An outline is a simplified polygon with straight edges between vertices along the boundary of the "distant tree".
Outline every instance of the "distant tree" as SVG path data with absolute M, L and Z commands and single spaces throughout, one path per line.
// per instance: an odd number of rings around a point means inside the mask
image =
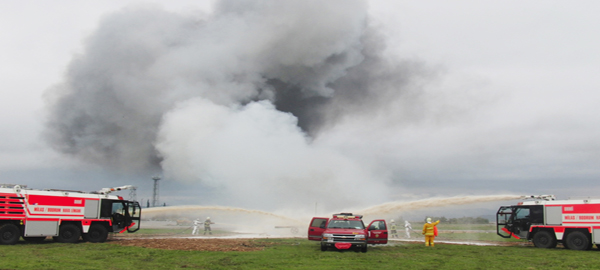
M 475 219 L 475 223 L 478 224 L 486 224 L 490 223 L 489 219 L 487 219 L 482 217 L 478 217 Z

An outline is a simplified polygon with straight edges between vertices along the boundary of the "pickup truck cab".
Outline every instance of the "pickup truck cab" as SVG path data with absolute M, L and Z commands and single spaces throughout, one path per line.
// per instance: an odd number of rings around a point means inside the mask
M 365 226 L 362 219 L 362 215 L 354 215 L 351 213 L 334 214 L 332 218 L 314 217 L 311 221 L 308 231 L 308 240 L 321 241 L 321 250 L 325 251 L 330 248 L 343 249 L 347 249 L 354 248 L 359 249 L 363 252 L 367 252 L 367 244 L 387 244 L 388 238 L 387 226 L 385 220 L 374 220 L 367 226 Z

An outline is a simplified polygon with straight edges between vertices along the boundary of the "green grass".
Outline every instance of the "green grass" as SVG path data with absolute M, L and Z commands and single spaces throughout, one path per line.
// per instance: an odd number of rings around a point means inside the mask
M 0 269 L 179 269 L 183 268 L 200 269 L 377 269 L 584 269 L 598 268 L 600 264 L 600 255 L 597 249 L 590 251 L 574 251 L 561 248 L 551 249 L 541 249 L 530 246 L 511 246 L 507 247 L 454 245 L 438 243 L 435 247 L 425 247 L 423 243 L 412 243 L 394 242 L 390 245 L 369 247 L 368 253 L 349 251 L 320 251 L 318 242 L 301 239 L 266 239 L 256 240 L 277 243 L 261 251 L 243 252 L 173 251 L 134 247 L 123 247 L 109 242 L 97 244 L 90 243 L 64 244 L 47 241 L 41 244 L 20 243 L 12 246 L 0 246 Z

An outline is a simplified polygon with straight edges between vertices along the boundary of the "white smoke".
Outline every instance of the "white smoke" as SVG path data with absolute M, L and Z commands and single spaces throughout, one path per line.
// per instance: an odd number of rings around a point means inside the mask
M 165 115 L 160 131 L 156 148 L 163 156 L 162 166 L 168 177 L 186 181 L 201 181 L 224 190 L 222 194 L 236 202 L 240 197 L 243 202 L 262 202 L 267 199 L 282 202 L 287 206 L 302 205 L 330 198 L 342 205 L 356 200 L 356 196 L 362 194 L 378 194 L 383 197 L 387 197 L 387 190 L 383 184 L 385 179 L 369 167 L 367 163 L 360 163 L 326 146 L 312 143 L 297 125 L 297 119 L 291 114 L 277 111 L 269 101 L 254 102 L 243 106 L 228 107 L 215 104 L 207 100 L 197 98 L 183 103 Z

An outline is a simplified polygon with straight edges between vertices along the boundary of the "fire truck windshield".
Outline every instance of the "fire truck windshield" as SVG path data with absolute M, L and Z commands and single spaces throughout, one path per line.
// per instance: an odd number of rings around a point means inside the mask
M 331 228 L 350 229 L 364 229 L 364 224 L 359 220 L 333 220 L 328 224 L 327 228 Z
M 530 209 L 528 208 L 517 208 L 515 211 L 515 219 L 522 219 L 529 218 L 530 213 Z

